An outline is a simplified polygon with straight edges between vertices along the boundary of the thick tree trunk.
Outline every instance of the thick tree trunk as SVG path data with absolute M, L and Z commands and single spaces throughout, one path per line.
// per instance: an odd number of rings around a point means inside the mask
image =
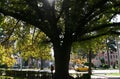
M 69 75 L 69 63 L 70 57 L 71 45 L 66 46 L 68 45 L 66 45 L 61 47 L 59 44 L 59 46 L 53 45 L 54 46 L 54 50 L 55 64 L 55 70 L 54 79 L 71 79 Z
M 40 69 L 43 70 L 44 68 L 44 61 L 42 57 L 41 58 L 41 62 Z
M 108 66 L 110 69 L 110 60 L 109 49 L 107 49 L 107 53 L 108 59 Z
M 91 69 L 92 65 L 91 60 L 92 54 L 92 50 L 90 50 L 89 53 L 89 67 L 88 74 L 90 75 L 90 79 L 91 79 L 92 71 Z

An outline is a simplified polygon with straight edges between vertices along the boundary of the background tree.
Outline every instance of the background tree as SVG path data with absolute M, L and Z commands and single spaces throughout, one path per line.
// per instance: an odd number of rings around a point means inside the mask
M 12 55 L 19 53 L 21 58 L 22 57 L 24 60 L 28 60 L 31 57 L 38 59 L 36 60 L 41 59 L 51 59 L 51 53 L 50 55 L 51 48 L 50 43 L 47 43 L 46 40 L 47 38 L 45 34 L 38 29 L 37 29 L 30 25 L 19 21 L 11 17 L 1 17 L 3 18 L 0 24 L 1 32 L 1 46 L 2 46 L 1 48 L 2 50 L 6 49 L 8 51 L 3 51 L 4 54 L 1 55 L 3 56 L 8 53 L 9 54 L 9 58 L 14 59 L 14 58 L 15 57 L 11 58 Z M 1 61 L 8 64 L 10 64 L 4 61 Z M 11 65 L 15 64 L 11 61 L 12 63 Z M 8 57 L 7 54 L 6 57 Z M 5 61 L 5 58 L 4 59 Z
M 13 53 L 12 51 L 13 51 L 11 47 L 7 48 L 3 47 L 5 46 L 0 45 L 0 51 L 1 49 L 0 54 L 0 67 L 4 67 L 3 68 L 14 66 L 12 65 L 16 62 L 14 58 L 10 56 L 12 55 L 10 54 L 14 54 Z
M 0 25 L 0 30 L 1 28 L 0 35 L 0 48 L 1 52 L 0 50 L 1 57 L 0 61 L 1 59 L 0 63 L 8 66 L 9 67 L 13 66 L 15 62 L 15 60 L 12 56 L 13 53 L 14 55 L 14 45 L 13 44 L 14 40 L 9 39 L 11 40 L 5 42 L 3 46 L 2 42 L 3 42 L 5 38 L 7 41 L 8 35 L 9 37 L 8 31 L 8 29 L 10 30 L 13 28 L 14 27 L 10 24 L 9 23 L 7 24 L 8 23 L 4 22 L 8 20 L 6 19 L 2 16 L 1 15 L 1 19 L 0 22 L 1 20 Z M 9 29 L 9 27 L 11 27 L 11 29 Z M 3 24 L 3 28 L 2 26 Z M 8 26 L 9 26 L 8 28 L 7 25 Z M 9 34 L 10 32 L 9 30 Z M 4 20 L 4 19 L 5 19 L 6 20 Z M 12 21 L 11 20 L 11 22 L 12 22 Z M 5 26 L 4 27 L 4 25 L 5 25 Z M 3 31 L 3 29 L 4 29 L 4 30 Z
M 89 40 L 85 41 L 77 42 L 73 44 L 73 50 L 76 50 L 74 51 L 78 50 L 77 51 L 80 50 L 84 51 L 84 54 L 86 54 L 86 56 L 88 59 L 88 61 L 87 61 L 89 65 L 89 71 L 88 71 L 90 75 L 92 74 L 91 70 L 92 64 L 91 60 L 93 60 L 91 59 L 95 57 L 93 56 L 97 53 L 98 53 L 102 52 L 106 50 L 106 45 L 107 47 L 106 42 L 106 38 L 109 36 L 105 35 L 100 37 L 99 37 Z M 81 51 L 80 53 L 82 53 Z M 90 79 L 91 79 L 91 78 L 90 77 Z
M 11 16 L 19 20 L 21 20 L 34 26 L 42 30 L 49 38 L 53 45 L 54 50 L 55 64 L 55 79 L 68 79 L 69 75 L 68 71 L 69 69 L 69 64 L 71 47 L 73 42 L 87 40 L 100 36 L 108 34 L 119 34 L 118 31 L 118 25 L 120 25 L 120 23 L 118 22 L 111 22 L 111 19 L 118 14 L 119 14 L 120 10 L 119 6 L 120 2 L 119 0 L 48 0 L 30 0 L 32 1 L 26 0 L 1 0 L 0 5 L 0 11 L 2 14 Z

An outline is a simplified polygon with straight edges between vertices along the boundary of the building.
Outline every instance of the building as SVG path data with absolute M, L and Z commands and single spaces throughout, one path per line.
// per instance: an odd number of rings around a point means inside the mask
M 99 67 L 103 64 L 107 64 L 113 67 L 114 66 L 118 64 L 118 52 L 109 51 L 111 52 L 106 53 L 108 52 L 97 53 L 95 57 L 95 58 L 92 59 L 92 63 L 97 67 Z
M 108 52 L 110 53 L 105 52 L 104 55 L 105 64 L 109 64 L 110 63 L 111 66 L 116 65 L 114 64 L 118 64 L 118 53 L 116 52 Z M 109 57 L 108 56 L 109 54 Z M 109 61 L 108 60 L 109 58 Z

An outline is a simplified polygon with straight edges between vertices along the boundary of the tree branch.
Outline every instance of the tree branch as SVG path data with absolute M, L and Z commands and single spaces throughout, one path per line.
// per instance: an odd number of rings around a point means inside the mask
M 6 37 L 4 41 L 1 42 L 1 44 L 3 44 L 7 41 L 8 41 L 14 31 L 14 30 L 17 26 L 20 20 L 17 20 L 16 24 L 15 25 L 12 29 L 11 31 L 10 29 L 10 32 L 8 36 L 9 37 Z
M 0 13 L 4 14 L 6 16 L 11 16 L 17 19 L 21 20 L 34 26 L 38 28 L 42 31 L 46 33 L 47 36 L 50 36 L 50 32 L 52 32 L 46 27 L 48 27 L 48 23 L 44 22 L 39 19 L 42 19 L 38 17 L 37 14 L 32 15 L 34 14 L 30 14 L 33 13 L 29 10 L 25 11 L 20 11 L 14 12 L 16 11 L 12 12 L 11 10 L 9 11 L 10 10 L 6 10 L 0 7 Z
M 107 2 L 108 0 L 105 0 L 103 1 L 103 0 L 98 1 L 98 2 L 94 4 L 90 8 L 88 8 L 88 13 L 85 14 L 84 17 L 81 18 L 78 22 L 78 23 L 80 23 L 77 27 L 77 29 L 76 29 L 76 34 L 79 34 L 79 29 L 81 29 L 81 27 L 80 26 L 85 26 L 86 23 L 88 23 L 95 16 L 94 13 L 97 9 L 101 9 L 105 3 Z M 81 25 L 79 26 L 79 25 Z M 101 13 L 101 12 L 100 12 Z M 98 13 L 99 14 L 99 13 Z M 93 16 L 94 15 L 94 16 Z M 91 16 L 92 16 L 92 17 Z
M 120 32 L 112 31 L 111 30 L 100 34 L 99 34 L 91 36 L 85 36 L 87 37 L 77 39 L 76 41 L 81 41 L 79 42 L 89 40 L 99 37 L 106 35 L 120 35 Z
M 45 17 L 43 13 L 44 13 L 44 10 L 41 10 L 41 7 L 38 6 L 39 2 L 38 4 L 37 0 L 31 0 L 33 1 L 25 0 L 26 2 L 29 6 L 30 7 L 37 13 L 35 14 L 39 16 L 39 19 L 40 17 L 42 21 L 45 20 Z
M 87 33 L 100 30 L 106 28 L 115 28 L 119 26 L 120 26 L 120 22 L 116 23 L 107 23 L 109 24 L 105 23 L 107 24 L 102 24 L 92 28 L 91 30 L 88 29 Z

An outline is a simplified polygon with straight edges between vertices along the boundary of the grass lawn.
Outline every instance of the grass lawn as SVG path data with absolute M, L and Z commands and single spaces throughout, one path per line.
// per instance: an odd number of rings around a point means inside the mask
M 20 78 L 7 76 L 0 76 L 0 79 L 28 79 L 26 78 Z
M 13 79 L 13 77 L 5 76 L 0 76 L 0 79 Z
M 107 74 L 105 75 L 114 76 L 120 76 L 120 73 L 109 73 L 111 74 Z

